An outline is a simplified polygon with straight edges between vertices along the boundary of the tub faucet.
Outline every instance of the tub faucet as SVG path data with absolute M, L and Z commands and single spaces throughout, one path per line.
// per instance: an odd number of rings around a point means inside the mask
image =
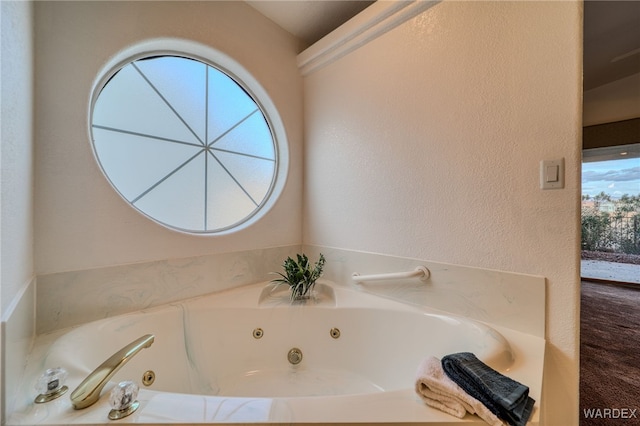
M 154 335 L 147 334 L 130 343 L 115 353 L 105 361 L 86 377 L 78 387 L 72 392 L 70 397 L 73 407 L 78 410 L 86 408 L 97 402 L 100 396 L 101 391 L 113 375 L 135 355 L 144 348 L 149 348 L 154 341 Z

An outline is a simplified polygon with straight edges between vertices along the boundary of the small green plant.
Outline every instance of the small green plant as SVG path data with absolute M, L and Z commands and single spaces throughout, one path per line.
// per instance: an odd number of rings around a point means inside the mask
M 313 288 L 317 279 L 322 275 L 325 259 L 321 252 L 318 260 L 313 266 L 305 254 L 297 254 L 297 261 L 289 257 L 284 261 L 283 265 L 284 273 L 276 272 L 281 278 L 270 281 L 276 284 L 276 287 L 283 284 L 289 285 L 291 292 L 291 300 L 294 300 L 306 297 Z

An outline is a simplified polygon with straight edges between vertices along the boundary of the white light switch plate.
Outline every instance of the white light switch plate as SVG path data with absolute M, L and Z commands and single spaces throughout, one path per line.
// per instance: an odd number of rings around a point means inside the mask
M 559 189 L 564 188 L 564 158 L 556 160 L 542 160 L 540 163 L 540 188 L 544 190 L 549 189 Z

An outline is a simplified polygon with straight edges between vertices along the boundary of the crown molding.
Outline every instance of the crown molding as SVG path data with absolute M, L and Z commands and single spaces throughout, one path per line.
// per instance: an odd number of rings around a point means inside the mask
M 331 63 L 366 44 L 408 20 L 439 3 L 441 0 L 393 0 L 391 1 L 377 1 L 354 17 L 324 37 L 297 56 L 298 67 L 302 75 L 306 76 Z

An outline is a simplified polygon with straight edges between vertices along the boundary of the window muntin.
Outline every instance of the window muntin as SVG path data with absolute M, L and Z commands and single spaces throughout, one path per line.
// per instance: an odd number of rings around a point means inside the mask
M 142 58 L 128 63 L 114 73 L 101 90 L 94 103 L 91 121 L 91 130 L 95 154 L 104 173 L 121 196 L 142 213 L 170 228 L 195 233 L 213 233 L 230 229 L 250 219 L 261 209 L 272 193 L 278 165 L 276 141 L 266 116 L 258 102 L 237 81 L 221 70 L 201 61 L 181 56 L 165 55 Z

